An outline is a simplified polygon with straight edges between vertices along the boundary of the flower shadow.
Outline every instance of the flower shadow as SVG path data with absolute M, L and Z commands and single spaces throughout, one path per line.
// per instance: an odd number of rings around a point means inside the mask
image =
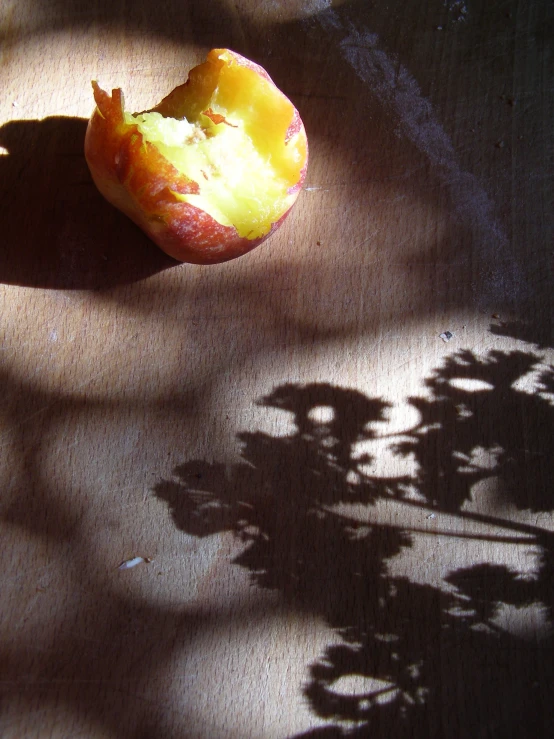
M 394 457 L 410 455 L 416 460 L 416 474 L 385 477 L 366 473 L 376 457 L 372 452 L 357 453 L 359 443 L 367 450 L 377 439 L 375 424 L 385 422 L 388 403 L 350 389 L 324 384 L 279 386 L 258 404 L 291 414 L 295 430 L 283 437 L 259 432 L 239 433 L 242 461 L 234 465 L 190 460 L 176 468 L 174 477 L 155 486 L 155 496 L 167 503 L 176 526 L 192 536 L 203 537 L 231 531 L 244 546 L 232 562 L 248 571 L 255 586 L 276 590 L 290 607 L 323 617 L 338 638 L 311 667 L 303 692 L 315 716 L 331 723 L 301 736 L 393 736 L 398 737 L 507 736 L 515 720 L 524 715 L 524 736 L 546 736 L 553 727 L 547 708 L 554 671 L 548 656 L 553 645 L 549 634 L 554 598 L 551 582 L 554 541 L 551 531 L 514 520 L 511 510 L 552 511 L 550 436 L 554 407 L 544 393 L 522 391 L 517 383 L 538 367 L 541 358 L 533 354 L 492 352 L 483 358 L 464 351 L 448 358 L 426 383 L 430 395 L 410 401 L 420 414 L 420 422 L 389 447 Z M 373 514 L 386 501 L 452 516 L 469 528 L 466 534 L 436 530 L 436 537 L 459 538 L 459 563 L 465 540 L 502 542 L 534 553 L 534 573 L 519 571 L 513 564 L 490 562 L 454 566 L 435 583 L 395 574 L 391 563 L 409 551 L 422 531 L 409 522 L 392 524 Z M 466 510 L 479 482 L 495 478 L 502 491 L 506 515 L 492 516 Z M 545 456 L 540 466 L 529 465 L 528 455 L 518 453 L 523 431 L 533 420 L 535 432 L 525 443 Z M 507 627 L 505 616 L 511 607 L 522 613 L 525 626 L 518 631 Z M 479 449 L 490 449 L 494 464 L 481 468 L 473 458 Z M 551 387 L 551 369 L 542 371 L 539 390 Z M 477 393 L 460 387 L 460 380 L 480 380 Z M 543 622 L 542 641 L 538 644 L 532 623 Z M 495 526 L 508 531 L 511 537 L 494 537 Z M 475 530 L 474 524 L 490 527 L 485 536 Z M 344 688 L 345 681 L 354 681 L 357 687 Z

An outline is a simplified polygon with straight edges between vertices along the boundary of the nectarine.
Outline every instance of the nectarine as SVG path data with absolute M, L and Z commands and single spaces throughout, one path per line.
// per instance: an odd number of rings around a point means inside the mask
M 230 50 L 216 49 L 209 52 L 206 61 L 190 71 L 187 82 L 174 90 L 150 111 L 132 114 L 125 111 L 122 92 L 116 88 L 110 95 L 93 82 L 96 106 L 88 125 L 85 142 L 85 154 L 93 179 L 103 196 L 137 223 L 163 251 L 180 261 L 201 264 L 219 263 L 243 255 L 264 241 L 282 222 L 298 196 L 307 171 L 308 147 L 304 126 L 295 107 L 276 86 L 263 68 Z

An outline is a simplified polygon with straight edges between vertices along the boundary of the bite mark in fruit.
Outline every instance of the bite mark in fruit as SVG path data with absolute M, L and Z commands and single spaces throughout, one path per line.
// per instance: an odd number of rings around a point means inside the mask
M 178 87 L 151 110 L 134 114 L 125 111 L 121 90 L 113 90 L 111 97 L 94 82 L 93 87 L 97 107 L 90 120 L 85 141 L 85 153 L 94 181 L 106 199 L 129 216 L 167 253 L 179 260 L 203 264 L 225 261 L 250 251 L 275 231 L 294 204 L 306 175 L 308 152 L 306 133 L 298 112 L 261 67 L 230 50 L 218 49 L 208 53 L 207 61 L 192 70 L 186 83 Z

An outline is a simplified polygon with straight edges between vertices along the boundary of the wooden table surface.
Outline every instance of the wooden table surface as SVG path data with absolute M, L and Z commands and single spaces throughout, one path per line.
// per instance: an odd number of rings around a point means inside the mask
M 309 0 L 0 0 L 0 236 L 1 374 L 0 735 L 5 739 L 187 739 L 316 737 L 459 738 L 550 737 L 554 735 L 554 525 L 553 138 L 554 6 L 546 0 L 430 0 L 424 3 Z M 90 81 L 124 89 L 129 110 L 151 108 L 213 47 L 230 47 L 263 65 L 300 111 L 309 134 L 311 158 L 306 186 L 284 228 L 259 249 L 236 261 L 208 268 L 173 263 L 96 193 L 83 158 L 83 136 L 93 106 Z M 146 561 L 123 571 L 117 565 L 136 556 Z

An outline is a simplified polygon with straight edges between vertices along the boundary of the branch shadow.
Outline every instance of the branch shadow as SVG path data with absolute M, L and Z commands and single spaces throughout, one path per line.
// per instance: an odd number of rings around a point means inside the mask
M 255 586 L 276 590 L 290 607 L 322 616 L 338 637 L 311 668 L 303 692 L 315 716 L 330 724 L 306 733 L 302 737 L 489 737 L 516 736 L 550 736 L 554 726 L 549 708 L 554 678 L 552 647 L 554 533 L 514 519 L 512 510 L 546 512 L 554 511 L 552 446 L 554 370 L 533 353 L 494 351 L 481 359 L 467 350 L 448 357 L 426 382 L 429 397 L 409 399 L 421 420 L 388 446 L 393 458 L 413 457 L 417 465 L 415 474 L 384 477 L 369 473 L 377 457 L 370 446 L 380 440 L 375 425 L 385 422 L 389 404 L 356 391 L 323 383 L 282 385 L 258 402 L 263 407 L 288 413 L 294 429 L 284 437 L 258 432 L 238 433 L 242 460 L 234 465 L 191 460 L 177 467 L 173 479 L 163 480 L 153 489 L 157 498 L 165 502 L 178 529 L 200 538 L 231 531 L 244 545 L 231 564 L 247 569 Z M 449 514 L 468 527 L 462 533 L 434 531 L 437 537 L 459 538 L 459 562 L 466 540 L 508 543 L 536 553 L 535 569 L 531 575 L 508 563 L 487 562 L 454 567 L 441 577 L 440 585 L 423 583 L 394 573 L 394 559 L 411 549 L 421 531 L 409 523 L 383 523 L 375 513 L 386 500 L 407 506 L 405 510 Z M 484 480 L 497 486 L 495 515 L 467 511 L 468 502 L 476 503 Z M 509 629 L 503 617 L 508 609 L 524 610 L 524 628 Z M 532 393 L 520 388 L 520 384 L 532 371 L 541 373 Z M 498 526 L 513 535 L 504 539 L 488 532 Z M 539 641 L 532 624 L 543 619 L 543 635 Z M 488 465 L 478 464 L 484 450 L 490 455 Z M 471 527 L 476 524 L 489 527 L 485 535 Z

